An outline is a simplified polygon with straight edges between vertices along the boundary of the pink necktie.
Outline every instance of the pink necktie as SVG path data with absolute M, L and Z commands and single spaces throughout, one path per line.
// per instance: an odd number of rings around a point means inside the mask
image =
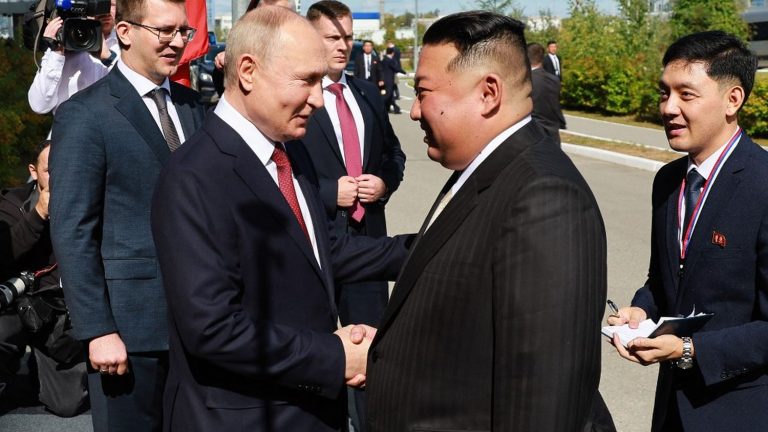
M 303 232 L 309 238 L 308 231 L 300 208 L 293 181 L 291 165 L 286 153 L 282 148 L 280 144 L 276 144 L 272 157 L 272 159 L 277 166 L 279 188 L 296 218 Z
M 348 105 L 343 96 L 343 85 L 339 83 L 334 83 L 327 88 L 336 96 L 336 107 L 341 129 L 342 135 L 345 162 L 348 175 L 356 178 L 362 174 L 362 163 L 358 133 L 354 118 Z M 357 199 L 350 209 L 351 216 L 355 221 L 359 222 L 363 219 L 365 212 L 364 208 Z

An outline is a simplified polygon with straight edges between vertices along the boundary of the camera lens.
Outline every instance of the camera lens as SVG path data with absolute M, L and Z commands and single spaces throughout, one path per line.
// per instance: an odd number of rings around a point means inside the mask
M 95 44 L 97 35 L 94 33 L 92 28 L 88 28 L 79 26 L 73 26 L 69 34 L 67 39 L 71 44 L 74 48 L 79 49 L 87 50 Z

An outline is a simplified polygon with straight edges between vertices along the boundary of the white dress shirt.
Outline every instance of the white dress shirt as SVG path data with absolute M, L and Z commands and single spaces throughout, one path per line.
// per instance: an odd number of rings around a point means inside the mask
M 105 76 L 111 68 L 104 65 L 101 60 L 84 51 L 59 53 L 48 49 L 42 57 L 41 63 L 28 92 L 28 99 L 31 109 L 38 114 L 54 113 L 60 104 L 77 92 L 87 87 Z M 120 50 L 114 30 L 107 39 L 107 45 L 119 58 Z
M 365 54 L 364 52 L 365 68 L 365 79 L 369 79 L 371 75 L 372 54 Z
M 561 72 L 560 67 L 559 60 L 556 54 L 548 54 L 550 53 L 546 54 L 549 56 L 554 66 L 556 75 L 560 76 Z
M 279 190 L 277 166 L 271 158 L 276 145 L 284 145 L 280 143 L 276 143 L 267 138 L 256 126 L 229 104 L 223 95 L 215 108 L 214 113 L 235 130 L 251 149 L 265 167 Z M 302 190 L 292 171 L 293 182 L 300 208 L 309 236 L 314 255 L 320 267 L 320 260 L 312 217 Z
M 162 134 L 162 127 L 159 112 L 157 105 L 148 93 L 159 87 L 166 89 L 165 95 L 168 112 L 174 124 L 179 138 L 179 142 L 183 144 L 186 140 L 179 116 L 173 103 L 170 97 L 170 84 L 168 78 L 159 86 L 147 78 L 133 70 L 121 60 L 119 60 L 117 66 L 119 70 L 136 90 L 149 110 Z
M 343 141 L 340 122 L 336 106 L 336 96 L 327 88 L 334 83 L 328 76 L 325 76 L 322 81 L 324 103 L 332 124 L 337 141 L 342 157 L 345 162 L 344 146 Z M 361 110 L 356 100 L 349 87 L 345 74 L 342 74 L 341 79 L 337 82 L 343 85 L 343 93 L 344 99 L 349 107 L 354 119 L 358 134 L 360 148 L 361 162 L 364 160 L 364 146 L 365 126 Z

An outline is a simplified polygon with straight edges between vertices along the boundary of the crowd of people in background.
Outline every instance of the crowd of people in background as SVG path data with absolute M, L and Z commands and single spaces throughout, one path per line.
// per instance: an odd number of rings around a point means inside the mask
M 99 16 L 104 45 L 93 53 L 66 50 L 55 43 L 62 19 L 51 19 L 43 33 L 51 41 L 28 93 L 33 111 L 54 114 L 54 127 L 29 164 L 30 183 L 0 192 L 0 278 L 21 277 L 32 286 L 0 315 L 0 399 L 19 391 L 14 377 L 29 346 L 35 396 L 55 415 L 74 416 L 90 408 L 94 431 L 343 431 L 400 432 L 405 430 L 616 431 L 612 417 L 599 392 L 602 323 L 607 289 L 607 247 L 603 217 L 587 181 L 560 147 L 560 130 L 567 126 L 559 103 L 564 64 L 555 41 L 527 43 L 522 22 L 493 12 L 471 11 L 444 16 L 427 29 L 413 81 L 416 96 L 409 115 L 424 130 L 427 156 L 451 172 L 416 234 L 387 235 L 385 207 L 405 177 L 406 157 L 388 114 L 399 114 L 401 51 L 389 40 L 380 57 L 368 39 L 355 59 L 352 10 L 341 1 L 319 0 L 301 17 L 289 1 L 254 0 L 229 33 L 226 50 L 215 59 L 224 91 L 215 107 L 204 106 L 196 92 L 171 80 L 196 29 L 189 25 L 184 0 L 115 0 L 109 15 Z M 686 155 L 659 170 L 653 185 L 652 242 L 648 280 L 628 305 L 608 316 L 608 324 L 637 328 L 641 321 L 702 311 L 714 316 L 704 327 L 684 334 L 611 341 L 620 357 L 644 365 L 661 363 L 651 431 L 724 430 L 764 431 L 768 425 L 768 351 L 762 348 L 766 336 L 768 273 L 768 156 L 738 126 L 738 114 L 753 87 L 757 60 L 740 39 L 713 30 L 682 37 L 666 50 L 660 82 L 660 112 L 671 148 Z

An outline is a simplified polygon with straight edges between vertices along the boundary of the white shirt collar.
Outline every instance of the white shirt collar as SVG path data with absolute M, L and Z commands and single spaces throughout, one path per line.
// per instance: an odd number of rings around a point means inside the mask
M 531 121 L 531 117 L 530 115 L 503 131 L 487 144 L 474 160 L 466 168 L 459 177 L 451 190 L 454 197 L 461 187 L 484 160 L 495 150 L 512 135 L 526 125 Z
M 137 72 L 132 69 L 120 59 L 117 64 L 117 66 L 120 71 L 137 91 L 139 95 L 143 97 L 153 90 L 158 87 L 164 88 L 168 93 L 166 94 L 170 95 L 170 85 L 168 77 L 159 86 L 146 77 Z
M 686 173 L 690 172 L 692 169 L 696 168 L 698 173 L 705 179 L 709 178 L 715 164 L 725 150 L 728 143 L 733 137 L 732 135 L 728 140 L 720 146 L 717 150 L 698 166 L 694 163 L 692 158 L 688 157 L 688 165 Z M 739 144 L 737 141 L 732 148 Z M 723 161 L 730 155 L 726 155 Z M 739 133 L 740 129 L 735 132 Z
M 223 94 L 213 112 L 237 132 L 265 166 L 270 163 L 275 147 L 275 143 L 266 137 L 255 125 L 228 103 L 228 102 Z
M 348 84 L 346 76 L 346 73 L 342 72 L 341 78 L 337 81 L 336 82 L 334 81 L 327 75 L 322 78 L 322 89 L 327 90 L 329 86 L 337 82 L 343 85 L 345 87 L 343 88 L 348 88 Z

